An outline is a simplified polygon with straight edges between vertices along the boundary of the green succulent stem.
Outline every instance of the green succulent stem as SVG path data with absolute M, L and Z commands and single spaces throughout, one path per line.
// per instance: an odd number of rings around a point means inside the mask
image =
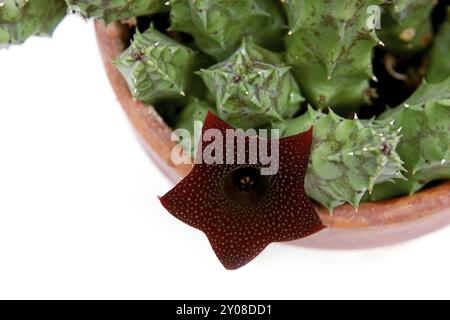
M 98 19 L 104 21 L 106 25 L 113 21 L 122 20 L 127 20 L 138 16 L 142 16 L 165 11 L 169 8 L 166 4 L 166 0 L 91 0 L 66 0 L 67 4 L 73 11 L 81 13 L 85 17 Z
M 197 99 L 193 99 L 183 110 L 179 115 L 178 120 L 174 127 L 176 129 L 184 129 L 189 131 L 191 140 L 187 141 L 182 140 L 181 145 L 187 150 L 185 151 L 191 152 L 191 156 L 194 156 L 193 152 L 196 146 L 195 143 L 198 141 L 193 141 L 195 137 L 195 124 L 199 123 L 203 124 L 209 110 L 215 111 L 211 104 L 201 100 Z
M 450 75 L 450 61 L 449 57 L 450 47 L 450 5 L 447 10 L 447 19 L 444 24 L 440 26 L 438 33 L 432 46 L 429 56 L 429 68 L 427 76 L 427 81 L 433 83 L 437 83 L 445 81 Z
M 305 96 L 312 105 L 321 111 L 330 107 L 336 112 L 342 115 L 348 115 L 357 111 L 363 105 L 369 104 L 374 95 L 369 83 L 371 79 L 375 80 L 372 68 L 373 48 L 381 43 L 377 37 L 374 26 L 370 25 L 371 15 L 370 7 L 374 5 L 380 5 L 385 1 L 379 0 L 358 0 L 344 1 L 310 0 L 301 1 L 291 0 L 284 0 L 283 4 L 288 14 L 290 30 L 286 40 L 287 48 L 286 57 L 288 64 L 293 67 L 293 72 Z
M 239 49 L 227 60 L 199 72 L 214 99 L 219 116 L 232 125 L 243 129 L 264 127 L 275 121 L 292 118 L 299 110 L 303 99 L 298 86 L 290 71 L 290 67 L 284 64 L 280 55 L 267 50 L 249 41 L 244 41 Z
M 331 211 L 338 206 L 348 202 L 357 208 L 366 191 L 371 191 L 375 185 L 397 178 L 401 178 L 403 169 L 402 162 L 396 151 L 400 138 L 399 132 L 391 125 L 372 120 L 344 119 L 330 110 L 329 114 L 322 113 L 310 108 L 303 116 L 286 122 L 273 125 L 282 130 L 283 136 L 290 136 L 302 132 L 313 126 L 314 130 L 310 161 L 307 171 L 305 183 L 305 189 L 308 195 Z
M 430 44 L 433 38 L 433 29 L 431 15 L 434 8 L 438 2 L 437 0 L 392 0 L 386 5 L 382 18 L 381 28 L 379 33 L 380 37 L 385 44 L 388 50 L 401 54 L 412 53 L 426 49 Z
M 191 34 L 195 39 L 197 46 L 203 51 L 219 60 L 227 59 L 241 44 L 244 37 L 252 37 L 255 42 L 269 49 L 279 48 L 282 44 L 282 38 L 286 28 L 281 7 L 274 0 L 202 0 L 171 0 L 171 29 Z
M 377 186 L 372 194 L 366 198 L 373 201 L 403 195 L 409 195 L 416 192 L 432 181 L 450 179 L 450 77 L 446 81 L 436 84 L 425 83 L 417 90 L 415 94 L 402 105 L 392 110 L 387 111 L 381 118 L 391 123 L 402 132 L 402 138 L 397 149 L 407 171 L 405 175 L 408 180 L 390 182 Z
M 0 48 L 13 44 L 20 44 L 30 37 L 35 35 L 50 36 L 56 27 L 66 14 L 67 10 L 64 0 L 0 0 Z
M 194 96 L 198 93 L 200 95 L 204 92 L 200 78 L 194 74 L 194 71 L 200 69 L 206 60 L 197 52 L 190 48 L 179 43 L 158 31 L 153 27 L 151 27 L 143 33 L 136 31 L 134 39 L 130 47 L 114 61 L 115 64 L 127 81 L 134 98 L 150 105 L 166 99 L 183 99 L 188 96 Z

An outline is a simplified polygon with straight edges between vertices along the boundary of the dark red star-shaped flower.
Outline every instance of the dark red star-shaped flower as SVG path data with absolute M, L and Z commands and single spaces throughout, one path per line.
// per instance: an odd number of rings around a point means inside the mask
M 263 251 L 270 243 L 297 240 L 311 235 L 325 228 L 304 189 L 304 179 L 309 158 L 312 139 L 312 128 L 308 132 L 279 140 L 279 169 L 275 175 L 262 175 L 260 171 L 268 166 L 258 161 L 250 165 L 250 146 L 253 141 L 266 143 L 270 151 L 274 140 L 264 140 L 255 136 L 245 136 L 245 151 L 240 150 L 237 142 L 234 147 L 234 155 L 245 152 L 246 164 L 196 164 L 191 173 L 172 190 L 160 199 L 162 204 L 170 213 L 183 222 L 204 232 L 208 238 L 218 258 L 227 269 L 237 269 L 247 264 Z M 210 129 L 217 129 L 226 137 L 226 130 L 235 130 L 210 112 L 205 120 L 202 136 Z M 204 152 L 208 145 L 202 145 L 198 152 Z M 224 143 L 223 152 L 227 151 Z

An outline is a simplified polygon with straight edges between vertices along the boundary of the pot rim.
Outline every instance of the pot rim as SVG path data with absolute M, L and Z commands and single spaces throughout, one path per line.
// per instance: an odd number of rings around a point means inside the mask
M 146 106 L 133 98 L 125 80 L 116 68 L 112 65 L 111 61 L 126 49 L 127 44 L 124 40 L 129 38 L 130 27 L 118 22 L 111 23 L 107 26 L 96 20 L 95 25 L 97 40 L 104 65 L 110 82 L 119 101 L 154 161 L 172 182 L 177 183 L 191 171 L 192 165 L 174 165 L 170 159 L 171 150 L 176 144 L 170 140 L 172 131 L 152 106 Z M 448 214 L 450 210 L 450 180 L 432 188 L 427 189 L 410 196 L 405 196 L 377 202 L 362 203 L 357 210 L 347 203 L 335 209 L 332 215 L 320 205 L 316 205 L 317 209 L 324 224 L 331 228 L 344 229 L 351 229 L 393 225 L 410 222 L 441 214 Z

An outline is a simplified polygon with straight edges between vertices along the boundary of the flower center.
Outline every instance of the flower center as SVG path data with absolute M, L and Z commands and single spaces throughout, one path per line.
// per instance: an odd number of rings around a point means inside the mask
M 239 190 L 244 191 L 250 191 L 255 185 L 256 181 L 250 176 L 243 176 L 237 183 Z
M 247 167 L 245 168 L 241 168 L 234 171 L 227 177 L 225 184 L 225 191 L 230 200 L 242 205 L 252 205 L 264 198 L 268 189 L 268 185 L 267 176 L 262 176 L 259 168 Z
M 240 191 L 249 192 L 257 188 L 260 183 L 260 179 L 261 177 L 259 169 L 255 168 L 242 168 L 237 170 L 232 173 L 233 177 L 233 182 L 236 188 Z

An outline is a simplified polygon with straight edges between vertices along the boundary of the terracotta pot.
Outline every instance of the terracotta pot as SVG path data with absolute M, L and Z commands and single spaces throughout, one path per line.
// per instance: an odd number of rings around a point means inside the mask
M 367 248 L 393 244 L 418 237 L 443 227 L 450 223 L 450 181 L 412 196 L 373 203 L 363 203 L 357 211 L 349 205 L 344 205 L 336 209 L 332 216 L 323 208 L 318 206 L 318 210 L 323 221 L 329 228 L 322 232 L 311 237 L 293 243 L 298 245 L 328 249 L 344 249 Z M 97 22 L 95 26 L 101 54 L 108 76 L 118 99 L 134 127 L 139 134 L 151 157 L 172 182 L 176 183 L 190 172 L 191 166 L 175 166 L 170 160 L 170 152 L 174 144 L 170 139 L 171 130 L 153 108 L 145 106 L 133 99 L 125 81 L 116 69 L 111 63 L 112 59 L 116 57 L 128 46 L 129 28 L 119 23 L 112 23 L 106 27 Z

